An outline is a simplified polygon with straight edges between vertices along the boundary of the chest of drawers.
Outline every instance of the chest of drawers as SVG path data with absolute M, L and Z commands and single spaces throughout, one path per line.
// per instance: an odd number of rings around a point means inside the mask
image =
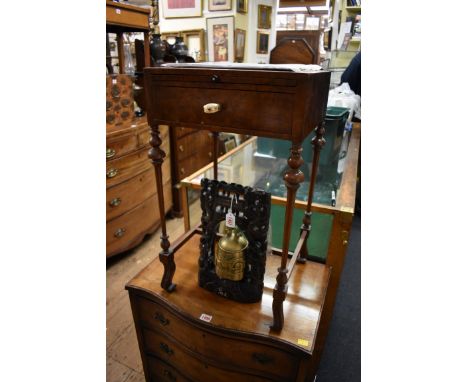
M 158 277 L 153 277 L 161 272 L 162 265 L 157 259 L 127 284 L 146 377 L 147 381 L 265 381 L 296 381 L 313 380 L 313 346 L 329 275 L 328 268 L 320 264 L 312 264 L 308 267 L 302 267 L 293 277 L 287 310 L 289 315 L 288 322 L 281 333 L 273 333 L 268 328 L 269 313 L 276 272 L 281 257 L 273 256 L 268 259 L 263 300 L 253 304 L 239 304 L 211 293 L 197 286 L 198 252 L 199 236 L 195 235 L 183 245 L 181 255 L 177 260 L 178 269 L 174 277 L 178 289 L 177 293 L 168 293 L 161 288 Z M 208 315 L 210 323 L 200 319 L 202 314 Z
M 148 155 L 150 134 L 148 125 L 144 117 L 125 127 L 116 127 L 107 131 L 106 142 L 106 239 L 107 246 L 106 253 L 108 258 L 138 245 L 143 239 L 145 235 L 154 232 L 159 224 L 159 209 L 154 170 Z M 164 195 L 166 213 L 172 206 L 170 163 L 170 147 L 167 127 L 162 127 L 163 149 L 168 153 L 168 159 L 163 167 Z

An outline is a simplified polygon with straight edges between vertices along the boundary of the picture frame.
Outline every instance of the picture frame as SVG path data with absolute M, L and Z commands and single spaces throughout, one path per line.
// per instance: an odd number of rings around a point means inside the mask
M 257 54 L 268 54 L 269 40 L 269 33 L 266 33 L 258 31 L 257 34 L 257 48 L 256 50 Z
M 320 24 L 321 20 L 320 17 L 312 16 L 308 16 L 306 17 L 305 26 L 305 30 L 319 30 L 320 28 Z
M 257 20 L 258 29 L 270 29 L 271 27 L 271 18 L 272 8 L 273 7 L 262 4 L 258 5 L 258 22 Z
M 231 10 L 232 8 L 232 0 L 208 0 L 208 10 L 211 11 L 224 11 Z
M 236 142 L 235 138 L 231 138 L 227 140 L 224 143 L 226 153 L 227 153 L 236 147 Z
M 287 24 L 286 29 L 289 30 L 296 30 L 296 15 L 294 14 L 288 14 L 287 17 Z
M 179 18 L 202 17 L 202 0 L 161 0 L 160 4 L 164 18 Z
M 207 41 L 208 61 L 215 62 L 233 62 L 235 57 L 234 44 L 234 16 L 227 16 L 225 17 L 221 17 L 207 18 L 206 21 Z
M 246 14 L 248 11 L 248 0 L 236 0 L 236 7 L 237 13 Z
M 238 62 L 243 62 L 244 60 L 245 48 L 246 35 L 246 31 L 242 29 L 235 29 L 235 61 Z

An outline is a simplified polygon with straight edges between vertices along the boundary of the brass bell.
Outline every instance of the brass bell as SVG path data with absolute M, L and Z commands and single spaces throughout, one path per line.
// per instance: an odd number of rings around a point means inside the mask
M 231 228 L 226 226 L 225 230 L 225 234 L 219 241 L 215 251 L 215 271 L 219 278 L 235 281 L 239 281 L 243 279 L 245 266 L 244 251 L 248 245 L 248 241 L 244 234 L 237 227 Z

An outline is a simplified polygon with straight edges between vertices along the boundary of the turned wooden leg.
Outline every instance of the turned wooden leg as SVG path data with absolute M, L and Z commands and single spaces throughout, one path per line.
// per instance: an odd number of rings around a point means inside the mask
M 314 146 L 314 150 L 309 188 L 307 205 L 303 220 L 303 224 L 301 227 L 301 232 L 307 231 L 307 234 L 300 252 L 300 256 L 297 261 L 300 263 L 305 263 L 308 255 L 307 245 L 308 237 L 309 239 L 311 220 L 313 195 L 318 169 L 320 154 L 320 152 L 325 143 L 325 139 L 322 137 L 325 131 L 324 126 L 325 122 L 323 122 L 321 126 L 315 129 L 316 136 L 311 140 L 311 144 Z
M 151 138 L 150 143 L 152 147 L 149 151 L 149 156 L 153 164 L 155 169 L 157 192 L 158 196 L 161 225 L 161 242 L 160 242 L 162 250 L 159 254 L 160 261 L 164 266 L 164 273 L 161 283 L 161 287 L 171 293 L 175 289 L 176 285 L 171 282 L 176 268 L 173 252 L 170 248 L 169 238 L 166 231 L 164 199 L 162 176 L 162 164 L 166 155 L 160 147 L 162 142 L 160 137 L 159 126 L 156 125 L 151 127 Z
M 218 151 L 219 143 L 218 145 L 219 133 L 217 132 L 213 132 L 213 166 L 214 180 L 218 180 L 218 161 L 219 149 Z
M 273 291 L 273 324 L 269 327 L 275 331 L 280 331 L 283 327 L 284 323 L 283 306 L 283 302 L 286 297 L 288 287 L 287 282 L 288 278 L 286 265 L 287 265 L 288 254 L 291 231 L 293 213 L 296 193 L 300 185 L 304 180 L 304 175 L 299 169 L 303 162 L 301 155 L 302 149 L 299 143 L 293 142 L 288 161 L 289 168 L 284 175 L 284 179 L 287 189 L 287 196 L 285 216 L 284 230 L 282 252 L 281 265 L 278 269 L 278 274 L 275 287 Z

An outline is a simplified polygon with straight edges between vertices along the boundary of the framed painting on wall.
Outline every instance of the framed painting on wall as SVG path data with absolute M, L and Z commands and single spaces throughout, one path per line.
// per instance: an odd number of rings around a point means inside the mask
M 206 19 L 207 25 L 208 58 L 208 61 L 217 62 L 227 62 L 225 61 L 233 62 L 235 53 L 234 50 L 234 16 L 227 16 L 229 17 L 208 18 Z
M 241 29 L 236 29 L 235 32 L 235 61 L 238 62 L 243 62 L 244 60 L 245 45 L 246 37 L 246 31 Z
M 202 17 L 202 0 L 161 0 L 162 11 L 165 18 L 179 18 Z
M 232 8 L 232 0 L 208 0 L 208 10 L 211 11 L 220 11 L 231 10 Z
M 269 33 L 257 32 L 257 53 L 260 54 L 268 54 L 269 38 Z
M 239 13 L 243 13 L 243 14 L 247 13 L 248 8 L 247 4 L 248 0 L 237 0 L 237 12 Z
M 271 19 L 272 7 L 270 6 L 262 5 L 258 5 L 258 28 L 261 29 L 270 29 L 271 27 Z

